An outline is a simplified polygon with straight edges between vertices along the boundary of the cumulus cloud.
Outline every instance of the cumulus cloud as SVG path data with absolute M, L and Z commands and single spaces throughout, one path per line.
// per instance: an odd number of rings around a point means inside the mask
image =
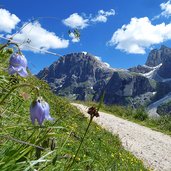
M 145 17 L 143 18 L 132 18 L 129 24 L 128 25 L 124 25 L 119 29 L 113 33 L 113 35 L 111 39 L 108 43 L 109 44 L 107 45 L 116 46 L 116 49 L 119 49 L 124 51 L 128 53 L 139 54 L 145 54 L 145 53 L 146 48 L 150 48 L 153 45 L 158 44 L 171 39 L 171 23 L 169 24 L 162 23 L 157 25 L 153 25 L 149 19 L 147 18 L 149 17 Z
M 74 43 L 76 43 L 80 41 L 80 38 L 77 38 L 72 31 L 69 35 L 69 37 L 73 40 L 70 40 Z
M 20 20 L 15 14 L 11 14 L 8 10 L 4 9 L 0 9 L 0 32 L 4 32 L 11 33 L 12 30 L 16 28 L 15 27 L 20 21 Z
M 171 16 L 171 0 L 167 1 L 166 3 L 162 3 L 161 2 L 160 7 L 162 11 L 161 14 L 158 15 L 154 17 L 153 18 L 152 20 L 158 19 L 162 16 L 168 18 Z
M 63 48 L 67 48 L 69 44 L 69 40 L 62 39 L 57 36 L 54 32 L 50 32 L 43 28 L 42 27 L 39 22 L 33 22 L 35 23 L 30 23 L 25 27 L 24 28 L 21 32 L 15 35 L 14 40 L 14 41 L 21 42 L 22 44 L 22 49 L 25 50 L 31 50 L 35 52 L 39 52 L 37 50 L 31 49 L 27 46 L 26 45 L 28 44 L 38 49 L 43 50 L 54 49 Z M 10 36 L 9 34 L 8 36 Z
M 77 13 L 74 13 L 72 14 L 67 18 L 62 21 L 65 25 L 70 27 L 74 29 L 76 28 L 77 29 L 82 29 L 88 26 L 88 22 L 89 20 L 88 19 L 84 19 L 83 16 L 82 16 Z
M 105 22 L 103 23 L 107 22 L 108 17 L 110 16 L 114 16 L 115 15 L 115 11 L 116 10 L 112 9 L 108 11 L 100 10 L 99 9 L 97 16 L 95 16 L 95 17 L 91 19 L 91 21 L 96 23 L 97 22 Z
M 169 17 L 171 16 L 171 1 L 169 0 L 168 2 L 160 4 L 160 6 L 163 11 L 161 14 L 162 16 Z
M 79 15 L 78 13 L 74 13 L 72 14 L 67 18 L 63 20 L 62 19 L 63 24 L 64 24 L 69 27 L 75 29 L 82 29 L 92 24 L 92 23 L 96 23 L 103 22 L 103 23 L 107 22 L 108 17 L 111 16 L 115 15 L 115 13 L 114 9 L 112 9 L 108 11 L 100 10 L 99 9 L 98 13 L 94 18 L 92 14 L 89 15 L 91 16 L 87 18 L 85 15 Z

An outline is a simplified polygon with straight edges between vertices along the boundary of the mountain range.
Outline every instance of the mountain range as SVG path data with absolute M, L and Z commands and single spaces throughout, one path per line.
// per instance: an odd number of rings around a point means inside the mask
M 37 78 L 45 80 L 49 84 L 51 88 L 54 93 L 60 96 L 64 96 L 70 99 L 75 100 L 84 100 L 99 101 L 104 91 L 104 103 L 109 105 L 113 104 L 122 105 L 130 105 L 135 108 L 141 106 L 148 106 L 151 111 L 157 115 L 161 113 L 157 111 L 157 107 L 162 105 L 166 106 L 162 111 L 168 109 L 168 105 L 166 104 L 171 98 L 167 98 L 167 100 L 161 100 L 167 96 L 171 91 L 171 48 L 162 45 L 160 49 L 153 49 L 149 54 L 146 62 L 144 65 L 140 65 L 127 69 L 122 69 L 112 68 L 108 65 L 95 56 L 86 52 L 73 53 L 65 55 L 48 67 L 45 68 L 38 73 Z M 161 101 L 160 103 L 157 101 Z

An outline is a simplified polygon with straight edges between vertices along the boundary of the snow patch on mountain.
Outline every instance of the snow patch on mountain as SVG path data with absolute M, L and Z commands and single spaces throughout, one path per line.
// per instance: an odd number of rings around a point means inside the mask
M 155 74 L 156 76 L 157 71 L 162 65 L 162 63 L 154 67 L 150 67 L 146 65 L 143 65 L 143 66 L 148 68 L 153 69 L 153 70 L 147 73 L 143 74 L 142 75 L 148 78 L 152 78 L 150 79 L 154 78 Z
M 89 54 L 87 53 L 89 52 L 83 51 L 81 52 L 85 55 Z

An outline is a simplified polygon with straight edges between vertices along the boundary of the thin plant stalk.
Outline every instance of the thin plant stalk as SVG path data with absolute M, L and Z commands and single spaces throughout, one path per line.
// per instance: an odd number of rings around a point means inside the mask
M 11 42 L 11 39 L 9 39 L 7 43 L 0 47 L 0 51 L 2 51 L 2 50 L 10 45 L 15 45 L 17 48 L 19 53 L 21 54 L 21 51 L 18 44 L 15 42 Z
M 22 84 L 15 86 L 12 88 L 11 89 L 4 97 L 0 102 L 0 105 L 2 105 L 6 98 L 16 89 L 22 87 L 31 87 L 35 89 L 36 91 L 36 93 L 39 97 L 39 88 L 30 84 Z
M 103 102 L 104 97 L 105 93 L 106 92 L 103 92 L 101 98 L 100 97 L 100 102 L 97 108 L 97 109 L 93 107 L 89 108 L 91 110 L 87 112 L 89 113 L 87 114 L 90 114 L 90 120 L 88 125 L 83 136 L 83 138 L 82 138 L 78 148 L 72 161 L 71 164 L 70 163 L 66 169 L 66 171 L 68 171 L 70 168 L 71 170 L 71 168 L 75 162 L 77 156 L 79 152 L 85 138 L 91 124 L 94 117 L 94 116 L 99 117 L 99 113 L 98 112 Z
M 85 132 L 82 138 L 78 148 L 73 159 L 71 165 L 70 163 L 66 169 L 66 171 L 68 171 L 70 168 L 71 170 L 71 168 L 75 162 L 77 156 L 79 152 L 85 138 L 91 124 L 94 116 L 90 116 L 90 120 L 87 127 Z

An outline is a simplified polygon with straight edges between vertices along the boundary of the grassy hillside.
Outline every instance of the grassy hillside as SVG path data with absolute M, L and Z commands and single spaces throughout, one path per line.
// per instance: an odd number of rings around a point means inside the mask
M 47 84 L 30 75 L 28 78 L 22 78 L 18 76 L 9 76 L 7 72 L 9 57 L 10 53 L 5 51 L 0 53 L 0 100 L 4 99 L 3 103 L 0 107 L 0 171 L 19 171 L 23 170 L 28 171 L 34 170 L 61 171 L 65 171 L 66 169 L 72 161 L 78 147 L 88 124 L 89 120 L 82 115 L 76 108 L 70 105 L 68 101 L 56 96 L 51 93 Z M 76 159 L 73 165 L 67 170 L 96 171 L 112 171 L 116 170 L 125 171 L 142 171 L 146 170 L 141 161 L 137 159 L 131 154 L 125 150 L 124 150 L 118 137 L 112 135 L 93 123 L 90 128 Z M 43 126 L 35 125 L 35 126 L 31 124 L 29 111 L 30 105 L 35 96 L 33 85 L 39 87 L 41 96 L 49 103 L 51 116 L 56 119 L 52 122 L 46 121 Z M 16 89 L 12 91 L 6 99 L 3 98 L 15 87 Z M 18 86 L 28 84 L 31 86 Z

